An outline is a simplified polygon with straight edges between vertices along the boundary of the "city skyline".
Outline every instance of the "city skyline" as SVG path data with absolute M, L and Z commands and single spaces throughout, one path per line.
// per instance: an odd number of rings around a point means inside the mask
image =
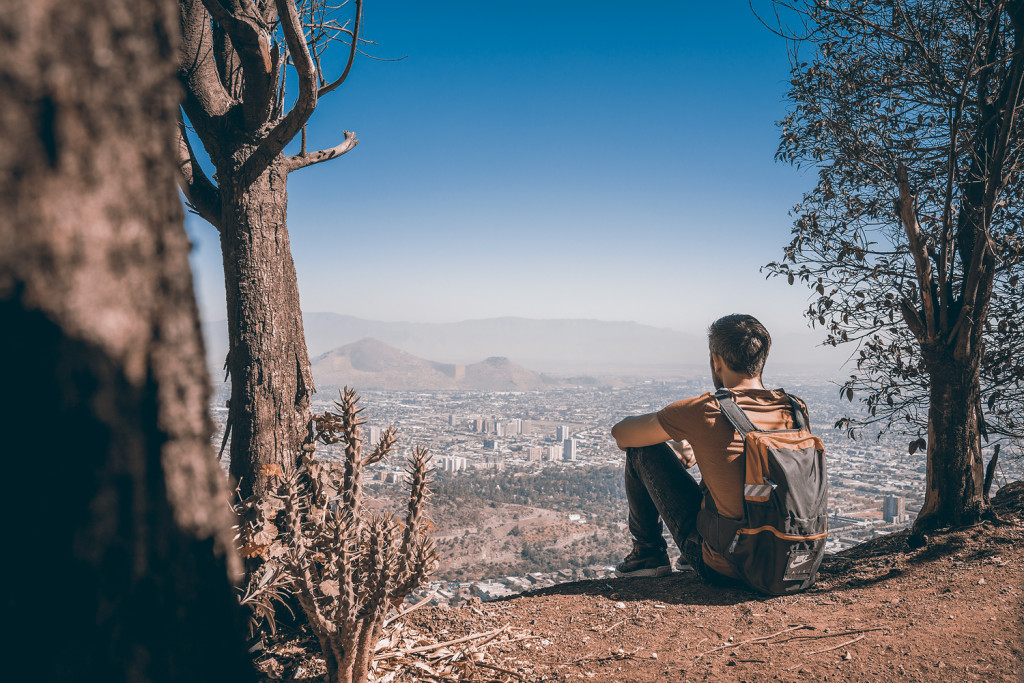
M 765 281 L 759 266 L 780 257 L 790 232 L 789 210 L 813 184 L 813 174 L 773 162 L 789 73 L 786 43 L 769 32 L 746 6 L 683 8 L 667 3 L 638 3 L 627 13 L 612 3 L 556 2 L 537 17 L 518 16 L 510 10 L 470 3 L 428 8 L 402 1 L 365 9 L 366 52 L 388 61 L 358 60 L 345 87 L 323 100 L 307 131 L 310 147 L 334 145 L 344 129 L 356 132 L 361 144 L 345 157 L 290 176 L 289 228 L 304 310 L 335 312 L 376 320 L 438 323 L 507 316 L 631 321 L 687 332 L 702 332 L 719 314 L 752 312 L 777 335 L 796 335 L 810 352 L 823 335 L 808 331 L 802 315 L 810 292 L 778 280 Z M 191 215 L 186 226 L 196 246 L 193 258 L 200 307 L 204 320 L 223 320 L 224 299 L 219 247 L 215 231 Z

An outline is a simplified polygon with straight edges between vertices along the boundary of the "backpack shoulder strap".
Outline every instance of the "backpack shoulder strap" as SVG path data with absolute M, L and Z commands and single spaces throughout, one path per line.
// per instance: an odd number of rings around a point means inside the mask
M 788 398 L 794 414 L 795 425 L 798 430 L 810 430 L 809 420 L 804 407 L 799 398 L 784 391 L 784 389 L 780 389 Z
M 759 431 L 753 424 L 742 409 L 732 398 L 731 392 L 727 388 L 723 388 L 716 391 L 715 396 L 718 401 L 721 410 L 723 414 L 736 431 L 740 433 L 741 439 L 745 439 L 748 432 Z

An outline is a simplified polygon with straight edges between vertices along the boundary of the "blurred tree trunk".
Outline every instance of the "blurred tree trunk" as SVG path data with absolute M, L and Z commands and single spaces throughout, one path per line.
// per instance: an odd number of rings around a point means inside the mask
M 4 415 L 8 522 L 6 553 L 18 579 L 4 588 L 5 614 L 17 625 L 4 668 L 28 672 L 11 680 L 195 681 L 252 679 L 230 577 L 241 570 L 233 551 L 227 491 L 210 447 L 209 391 L 173 162 L 179 87 L 175 80 L 179 30 L 176 2 L 9 0 L 0 5 L 0 238 L 0 414 Z

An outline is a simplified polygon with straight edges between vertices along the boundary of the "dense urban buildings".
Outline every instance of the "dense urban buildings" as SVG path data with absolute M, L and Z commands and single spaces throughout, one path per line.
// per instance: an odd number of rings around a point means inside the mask
M 463 477 L 486 472 L 515 472 L 524 477 L 535 476 L 546 468 L 579 468 L 622 467 L 623 456 L 610 436 L 610 426 L 625 416 L 655 411 L 675 400 L 707 391 L 706 380 L 684 381 L 641 381 L 617 387 L 580 386 L 529 392 L 413 391 L 362 392 L 367 437 L 374 442 L 386 427 L 393 425 L 399 430 L 399 451 L 387 462 L 369 469 L 365 475 L 385 491 L 404 482 L 404 454 L 414 445 L 429 446 L 437 469 L 447 476 Z M 840 399 L 835 385 L 817 380 L 788 378 L 781 383 L 809 405 L 812 429 L 825 442 L 830 480 L 830 531 L 828 548 L 831 552 L 910 525 L 923 502 L 926 465 L 923 453 L 908 454 L 907 436 L 863 434 L 853 441 L 844 432 L 831 428 L 838 418 L 859 407 Z M 431 587 L 439 601 L 477 595 L 486 599 L 560 581 L 607 575 L 607 564 L 514 576 L 480 576 L 471 582 L 437 582 Z M 1020 459 L 1008 455 L 996 472 L 996 487 L 1021 478 Z M 595 521 L 570 509 L 551 518 L 571 525 L 578 535 L 588 534 Z M 331 410 L 334 395 L 325 391 L 317 395 L 314 412 Z M 322 448 L 317 457 L 340 457 L 341 446 Z M 618 533 L 625 535 L 625 504 L 613 501 L 621 510 Z M 215 408 L 215 417 L 224 413 Z

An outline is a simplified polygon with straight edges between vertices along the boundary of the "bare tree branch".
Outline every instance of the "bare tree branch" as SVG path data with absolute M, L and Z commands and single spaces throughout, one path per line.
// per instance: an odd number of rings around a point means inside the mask
M 220 191 L 208 178 L 198 163 L 188 138 L 184 123 L 179 118 L 177 141 L 177 160 L 179 171 L 179 185 L 189 204 L 198 214 L 220 231 L 222 227 L 221 218 L 221 204 Z
M 355 134 L 349 131 L 344 131 L 344 141 L 338 145 L 328 149 L 311 153 L 301 153 L 287 158 L 285 168 L 286 172 L 291 172 L 312 165 L 333 159 L 346 153 L 355 147 L 359 141 Z
M 214 45 L 210 16 L 201 0 L 181 0 L 180 5 L 182 28 L 181 58 L 179 65 L 179 76 L 185 87 L 187 112 L 191 120 L 210 119 L 224 116 L 236 102 L 223 87 L 218 73 L 213 51 Z
M 342 84 L 347 78 L 354 62 L 355 56 L 358 50 L 362 17 L 362 0 L 355 0 L 356 9 L 354 23 L 352 30 L 349 55 L 342 73 L 335 81 L 320 89 L 318 93 L 318 97 L 326 94 L 334 90 Z
M 230 11 L 218 0 L 202 0 L 205 7 L 230 38 L 231 46 L 239 58 L 244 76 L 242 80 L 242 99 L 243 112 L 247 127 L 251 130 L 263 125 L 269 118 L 272 101 L 270 96 L 274 86 L 274 74 L 270 34 L 261 15 L 249 0 L 235 1 L 234 6 Z
M 921 234 L 916 212 L 915 198 L 909 185 L 906 166 L 900 161 L 897 171 L 897 184 L 899 192 L 898 210 L 900 219 L 907 234 L 910 250 L 915 262 L 922 300 L 925 323 L 923 341 L 930 341 L 936 337 L 936 303 L 935 299 L 936 287 L 926 246 Z
M 260 142 L 258 146 L 244 163 L 241 170 L 243 181 L 247 184 L 260 175 L 270 161 L 274 159 L 304 126 L 315 109 L 317 102 L 317 92 L 315 67 L 307 45 L 300 18 L 295 5 L 291 0 L 275 0 L 287 46 L 298 77 L 299 85 L 299 94 L 292 108 Z M 203 0 L 211 3 L 217 0 Z

